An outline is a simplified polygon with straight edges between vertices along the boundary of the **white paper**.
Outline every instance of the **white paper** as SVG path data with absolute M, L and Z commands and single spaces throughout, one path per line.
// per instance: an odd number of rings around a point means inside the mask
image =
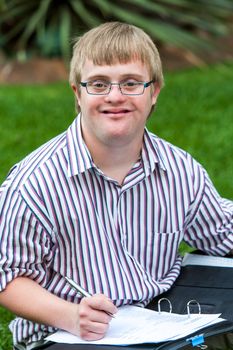
M 172 313 L 163 312 L 159 313 L 155 311 L 134 306 L 124 306 L 119 308 L 115 318 L 111 320 L 109 329 L 106 335 L 103 339 L 95 341 L 86 341 L 65 331 L 59 331 L 47 337 L 46 339 L 54 342 L 80 344 L 88 343 L 106 345 L 125 345 L 147 343 L 156 343 L 164 341 L 179 339 L 196 331 L 212 323 L 223 320 L 219 318 L 220 314 L 203 315 L 199 314 L 184 315 L 180 315 Z
M 182 266 L 193 265 L 209 266 L 224 267 L 229 267 L 233 268 L 233 258 L 229 258 L 216 256 L 211 256 L 195 254 L 186 253 L 184 257 L 182 262 Z

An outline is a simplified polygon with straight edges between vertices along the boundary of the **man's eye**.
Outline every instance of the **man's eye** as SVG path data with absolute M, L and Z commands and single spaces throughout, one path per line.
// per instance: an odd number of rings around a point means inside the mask
M 131 88 L 129 87 L 134 87 L 138 85 L 138 82 L 132 81 L 126 81 L 128 82 L 124 82 L 123 85 L 123 86 L 127 87 Z
M 108 84 L 106 82 L 96 81 L 97 82 L 92 82 L 91 85 L 92 86 L 95 88 L 98 88 L 99 89 L 108 87 Z

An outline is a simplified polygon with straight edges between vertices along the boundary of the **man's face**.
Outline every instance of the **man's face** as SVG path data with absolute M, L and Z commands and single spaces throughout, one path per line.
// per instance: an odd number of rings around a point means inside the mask
M 155 104 L 159 91 L 155 83 L 154 89 L 148 86 L 142 95 L 131 96 L 127 95 L 123 95 L 117 85 L 113 85 L 108 95 L 94 95 L 88 94 L 85 87 L 80 87 L 80 90 L 73 86 L 81 112 L 81 121 L 83 136 L 87 145 L 100 143 L 106 146 L 121 146 L 136 140 L 141 140 L 147 118 L 151 110 L 153 104 Z M 99 80 L 115 83 L 130 81 L 145 82 L 151 81 L 147 67 L 139 61 L 134 61 L 124 64 L 119 63 L 111 65 L 94 65 L 92 61 L 87 61 L 84 66 L 82 72 L 81 81 L 84 82 Z

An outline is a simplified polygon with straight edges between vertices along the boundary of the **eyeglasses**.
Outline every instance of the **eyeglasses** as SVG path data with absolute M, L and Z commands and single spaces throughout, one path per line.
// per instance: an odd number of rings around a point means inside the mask
M 112 85 L 117 85 L 123 95 L 142 95 L 147 87 L 148 87 L 155 81 L 153 80 L 152 80 L 148 82 L 143 82 L 127 81 L 119 83 L 112 83 L 107 81 L 95 80 L 93 81 L 84 82 L 80 82 L 81 86 L 86 88 L 87 93 L 93 95 L 107 95 L 111 92 Z

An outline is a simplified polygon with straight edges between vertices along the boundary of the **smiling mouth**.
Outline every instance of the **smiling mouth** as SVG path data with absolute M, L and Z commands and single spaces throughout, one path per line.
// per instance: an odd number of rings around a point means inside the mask
M 130 112 L 130 110 L 123 109 L 125 110 L 112 111 L 108 110 L 110 111 L 106 110 L 105 110 L 101 113 L 107 114 L 111 114 L 116 115 L 121 114 L 125 114 Z

